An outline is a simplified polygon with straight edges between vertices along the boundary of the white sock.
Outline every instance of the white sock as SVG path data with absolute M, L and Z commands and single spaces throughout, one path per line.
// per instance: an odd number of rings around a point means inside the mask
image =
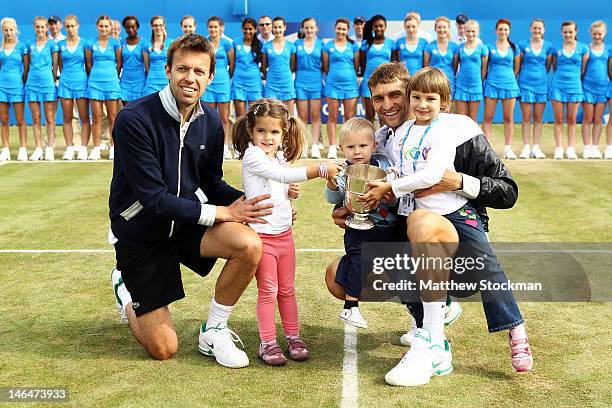
M 524 324 L 520 324 L 520 325 L 510 329 L 510 334 L 511 338 L 515 340 L 518 339 L 522 339 L 527 337 L 526 330 Z
M 132 300 L 131 296 L 124 283 L 117 288 L 117 294 L 119 298 L 121 301 L 122 306 L 124 310 L 128 304 L 132 302 Z
M 444 300 L 431 302 L 423 302 L 424 315 L 423 318 L 423 329 L 429 331 L 432 345 L 444 345 L 445 336 L 444 331 L 444 307 L 446 303 L 446 298 L 442 299 Z
M 208 318 L 206 324 L 207 327 L 213 327 L 219 325 L 219 327 L 226 327 L 230 315 L 234 308 L 234 306 L 229 306 L 218 304 L 213 297 L 213 298 L 210 304 Z
M 512 150 L 512 146 L 510 145 L 505 145 L 504 149 L 505 151 L 510 150 Z

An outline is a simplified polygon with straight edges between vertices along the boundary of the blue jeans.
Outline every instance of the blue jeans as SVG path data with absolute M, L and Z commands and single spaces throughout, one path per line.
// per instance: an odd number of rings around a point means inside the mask
M 474 244 L 469 247 L 470 256 L 480 257 L 484 259 L 486 273 L 481 277 L 493 283 L 507 283 L 507 278 L 497 258 L 494 254 L 477 212 L 467 204 L 460 209 L 444 216 L 452 223 L 458 234 L 460 243 Z M 481 290 L 481 296 L 488 327 L 490 333 L 511 329 L 523 323 L 523 319 L 515 299 L 511 291 L 501 291 Z M 416 321 L 418 327 L 422 327 L 423 311 L 422 302 L 411 302 L 406 305 Z

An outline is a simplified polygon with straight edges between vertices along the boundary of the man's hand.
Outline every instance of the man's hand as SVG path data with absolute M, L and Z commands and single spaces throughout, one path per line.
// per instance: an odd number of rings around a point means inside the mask
M 291 199 L 296 199 L 299 197 L 300 189 L 300 185 L 296 183 L 290 183 L 288 187 L 288 197 Z
M 339 208 L 334 210 L 331 215 L 332 215 L 333 220 L 336 225 L 343 229 L 347 228 L 345 221 L 347 217 L 350 213 L 346 207 L 341 207 Z
M 392 191 L 390 182 L 368 182 L 369 191 L 363 195 L 357 198 L 357 201 L 364 202 L 372 209 L 376 208 L 380 202 L 386 194 Z
M 383 202 L 388 205 L 393 205 L 396 203 L 397 199 L 397 198 L 393 192 L 394 191 L 389 191 L 391 192 L 386 193 L 383 198 Z
M 455 171 L 445 170 L 442 180 L 438 183 L 426 189 L 418 190 L 414 192 L 416 198 L 421 198 L 433 194 L 442 192 L 446 192 L 459 190 L 463 188 L 463 182 L 461 173 L 453 172 Z
M 217 206 L 217 215 L 215 221 L 224 222 L 232 221 L 235 222 L 258 223 L 266 223 L 266 221 L 259 218 L 265 216 L 272 214 L 271 208 L 273 207 L 273 203 L 265 204 L 257 204 L 261 201 L 269 199 L 271 195 L 267 194 L 265 195 L 261 195 L 248 200 L 246 200 L 244 195 L 242 196 L 227 207 Z
M 298 213 L 296 208 L 293 205 L 291 206 L 292 210 L 292 225 L 294 224 L 297 219 L 297 213 Z

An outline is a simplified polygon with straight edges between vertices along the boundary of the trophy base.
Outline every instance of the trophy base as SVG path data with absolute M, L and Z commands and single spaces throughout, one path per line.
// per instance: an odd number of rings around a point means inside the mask
M 375 226 L 374 222 L 368 217 L 357 217 L 351 215 L 345 220 L 345 224 L 349 227 L 353 229 L 360 230 L 369 230 Z

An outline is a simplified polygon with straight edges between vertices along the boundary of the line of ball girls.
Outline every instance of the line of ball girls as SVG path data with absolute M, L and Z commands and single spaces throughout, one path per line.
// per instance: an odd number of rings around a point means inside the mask
M 451 39 L 451 21 L 445 17 L 435 18 L 435 39 L 419 28 L 421 19 L 418 13 L 409 11 L 404 20 L 404 30 L 393 37 L 386 36 L 387 23 L 384 16 L 377 15 L 368 20 L 357 16 L 353 22 L 354 35 L 349 37 L 350 21 L 342 17 L 335 21 L 335 38 L 325 43 L 317 37 L 317 23 L 313 17 L 302 20 L 300 38 L 294 43 L 285 39 L 286 23 L 283 17 L 245 18 L 242 23 L 242 36 L 233 41 L 224 35 L 224 22 L 219 16 L 207 20 L 208 37 L 216 49 L 216 73 L 202 100 L 219 110 L 226 136 L 224 157 L 230 160 L 230 104 L 233 100 L 237 118 L 245 114 L 248 103 L 264 97 L 282 100 L 292 112 L 295 106 L 301 119 L 312 124 L 311 158 L 321 158 L 321 98 L 325 96 L 328 106 L 328 158 L 336 158 L 336 126 L 341 105 L 345 121 L 355 116 L 358 98 L 362 96 L 367 119 L 373 121 L 375 115 L 366 83 L 370 73 L 381 63 L 392 60 L 403 62 L 411 74 L 428 65 L 439 67 L 451 80 L 455 111 L 476 118 L 480 103 L 484 100 L 483 130 L 491 139 L 493 117 L 498 101 L 502 102 L 504 126 L 504 158 L 517 159 L 512 147 L 515 103 L 519 100 L 522 117 L 523 148 L 519 155 L 522 159 L 547 157 L 540 147 L 543 111 L 550 99 L 554 112 L 555 159 L 575 159 L 576 115 L 581 102 L 584 114 L 582 123 L 583 157 L 612 159 L 612 130 L 609 122 L 606 131 L 606 149 L 603 156 L 599 148 L 606 103 L 612 106 L 612 48 L 605 44 L 606 24 L 600 20 L 592 23 L 589 29 L 591 40 L 589 45 L 577 41 L 578 26 L 569 20 L 561 25 L 563 43 L 555 46 L 544 39 L 545 25 L 542 19 L 532 20 L 529 39 L 517 44 L 510 40 L 511 21 L 499 19 L 495 25 L 496 41 L 486 45 L 479 39 L 479 23 L 462 14 L 456 17 L 457 35 Z M 127 35 L 119 40 L 120 24 L 107 16 L 97 18 L 98 37 L 88 40 L 79 38 L 79 19 L 73 15 L 64 17 L 65 37 L 61 31 L 62 23 L 59 17 L 36 17 L 34 21 L 36 40 L 29 43 L 19 41 L 16 21 L 10 17 L 1 19 L 2 39 L 0 54 L 0 115 L 3 147 L 0 153 L 0 161 L 10 160 L 9 139 L 9 108 L 12 104 L 18 126 L 20 147 L 16 160 L 27 160 L 24 102 L 28 102 L 32 115 L 36 147 L 28 160 L 54 160 L 55 118 L 58 96 L 62 105 L 66 149 L 62 159 L 99 160 L 102 124 L 105 118 L 111 131 L 118 108 L 142 96 L 161 90 L 167 83 L 164 67 L 169 40 L 164 17 L 155 15 L 150 21 L 151 34 L 148 38 L 140 37 L 138 17 L 128 16 L 121 21 Z M 73 115 L 80 117 L 81 143 L 78 149 L 73 146 Z M 184 33 L 196 31 L 195 17 L 185 16 L 180 23 Z M 44 153 L 41 132 L 41 110 L 45 115 L 47 138 Z M 562 141 L 564 123 L 567 127 L 567 147 L 564 152 Z M 93 149 L 88 153 L 90 133 L 93 139 Z M 109 158 L 114 156 L 111 136 Z

